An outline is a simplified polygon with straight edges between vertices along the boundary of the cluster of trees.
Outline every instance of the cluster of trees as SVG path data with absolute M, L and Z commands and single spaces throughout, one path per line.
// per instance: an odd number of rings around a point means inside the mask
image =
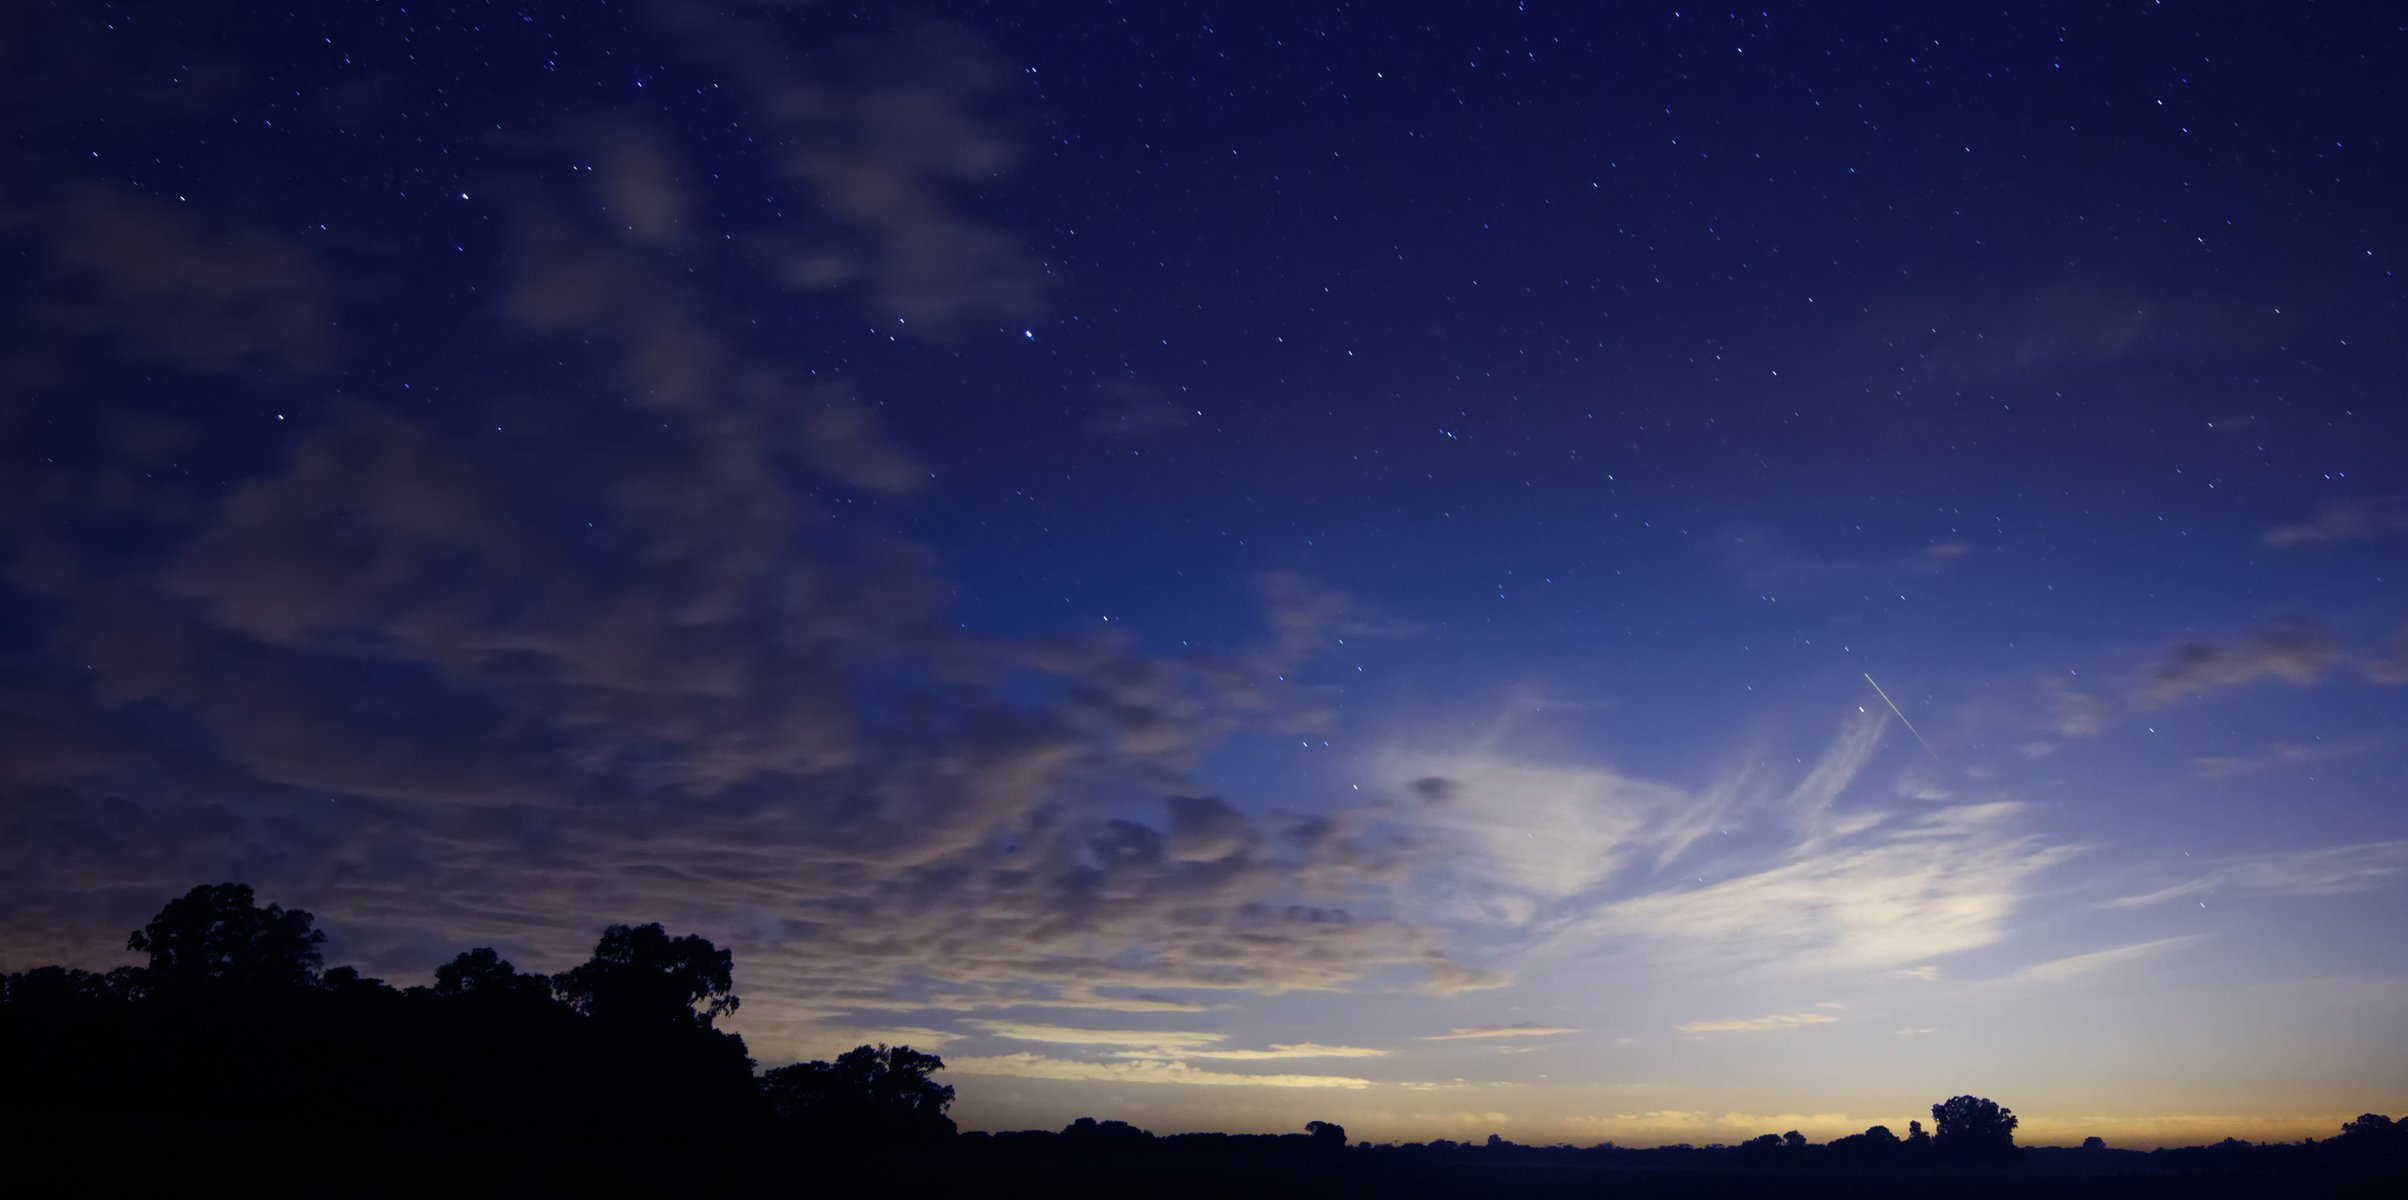
M 834 1061 L 792 1065 L 759 1075 L 741 1037 L 715 1024 L 738 1007 L 730 954 L 700 936 L 672 936 L 659 925 L 609 925 L 587 961 L 554 977 L 522 972 L 490 948 L 469 949 L 437 968 L 431 985 L 397 988 L 347 967 L 322 969 L 322 934 L 309 912 L 257 904 L 247 885 L 200 886 L 170 902 L 126 943 L 148 961 L 103 974 L 52 966 L 0 977 L 0 1055 L 15 1095 L 41 1097 L 37 1117 L 89 1127 L 102 1122 L 170 1130 L 229 1120 L 284 1129 L 665 1144 L 732 1137 L 856 1145 L 949 1141 L 952 1089 L 932 1081 L 941 1059 L 903 1047 L 861 1047 Z
M 672 936 L 658 924 L 606 927 L 587 962 L 553 976 L 522 972 L 490 948 L 469 949 L 436 968 L 431 985 L 398 988 L 345 966 L 325 970 L 312 914 L 257 903 L 247 885 L 197 886 L 169 903 L 126 943 L 148 961 L 102 974 L 54 966 L 0 976 L 0 1063 L 28 1118 L 16 1132 L 44 1124 L 183 1135 L 215 1124 L 303 1132 L 484 1139 L 522 1148 L 540 1140 L 606 1142 L 614 1149 L 815 1146 L 832 1151 L 943 1147 L 956 1165 L 1127 1160 L 1166 1155 L 1225 1162 L 1334 1160 L 1349 1149 L 1343 1127 L 1316 1120 L 1292 1135 L 1154 1134 L 1119 1121 L 1082 1118 L 1062 1130 L 956 1135 L 941 1058 L 903 1046 L 862 1046 L 835 1059 L 757 1072 L 742 1038 L 716 1024 L 738 1008 L 731 953 L 696 935 Z M 1496 1159 L 1645 1168 L 1827 1168 L 1850 1171 L 2000 1165 L 2017 1160 L 2015 1113 L 1987 1099 L 1963 1094 L 1931 1106 L 1932 1130 L 1911 1121 L 1903 1138 L 1882 1125 L 1817 1146 L 1796 1131 L 1711 1147 L 1528 1147 L 1503 1140 L 1357 1147 L 1343 1157 L 1367 1168 Z M 2287 1170 L 2408 1164 L 2408 1122 L 2368 1113 L 2323 1143 L 2254 1147 L 2240 1142 L 2146 1155 L 2109 1151 L 2094 1137 L 2080 1149 L 2035 1151 L 2072 1170 L 2138 1160 L 2175 1170 Z

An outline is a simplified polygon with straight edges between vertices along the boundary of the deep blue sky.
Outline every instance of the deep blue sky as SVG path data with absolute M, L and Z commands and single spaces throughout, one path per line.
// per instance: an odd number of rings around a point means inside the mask
M 766 1062 L 899 1037 L 946 1054 L 971 1128 L 1120 1115 L 1160 1128 L 1286 1128 L 1322 1116 L 1367 1136 L 1711 1141 L 1778 1125 L 1838 1134 L 1972 1086 L 2012 1103 L 2039 1137 L 2295 1136 L 2398 1105 L 2408 961 L 2392 931 L 2408 866 L 2408 405 L 2402 405 L 2400 20 L 2377 5 L 1614 7 L 1548 4 L 843 6 L 15 5 L 0 21 L 0 250 L 11 265 L 1 414 L 0 963 L 105 962 L 165 895 L 225 877 L 320 914 L 337 958 L 405 982 L 473 943 L 554 969 L 612 919 L 661 919 L 736 947 L 744 1034 Z

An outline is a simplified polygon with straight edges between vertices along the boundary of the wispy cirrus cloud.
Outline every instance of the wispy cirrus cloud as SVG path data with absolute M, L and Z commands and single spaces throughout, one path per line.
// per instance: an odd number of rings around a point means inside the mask
M 1709 884 L 1657 891 L 1612 901 L 1565 925 L 1557 935 L 1595 943 L 1634 945 L 1659 957 L 1737 965 L 1783 966 L 1803 970 L 1898 968 L 1995 943 L 2035 877 L 2071 859 L 2080 849 L 2017 828 L 2024 806 L 2008 800 L 1911 812 L 1877 813 L 1827 838 Z
M 1548 1037 L 1573 1034 L 1581 1031 L 1574 1028 L 1525 1023 L 1520 1024 L 1459 1027 L 1442 1034 L 1426 1035 L 1420 1040 L 1437 1041 Z
M 2207 862 L 2199 873 L 2179 882 L 2105 901 L 2106 908 L 2139 908 L 2216 893 L 2268 896 L 2312 896 L 2348 894 L 2388 889 L 2408 880 L 2408 840 L 2387 840 L 2305 850 L 2233 856 Z
M 2026 966 L 2005 977 L 2003 981 L 2010 983 L 2038 983 L 2059 982 L 2111 969 L 2147 958 L 2164 954 L 2205 941 L 2209 935 L 2194 934 L 2142 941 L 2058 958 Z
M 1794 1029 L 1837 1022 L 1838 1018 L 1827 1012 L 1800 1011 L 1744 1018 L 1706 1019 L 1685 1022 L 1675 1026 L 1677 1031 L 1688 1034 L 1747 1033 Z

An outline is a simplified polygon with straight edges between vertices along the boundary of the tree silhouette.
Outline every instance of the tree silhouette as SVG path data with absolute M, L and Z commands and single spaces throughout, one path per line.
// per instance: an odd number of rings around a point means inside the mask
M 952 1086 L 935 1083 L 930 1075 L 944 1067 L 941 1057 L 902 1046 L 887 1047 L 863 1045 L 830 1061 L 799 1063 L 767 1072 L 760 1084 L 775 1113 L 806 1139 L 895 1143 L 935 1141 L 951 1138 L 956 1128 L 946 1112 L 955 1095 Z
M 318 946 L 326 939 L 309 912 L 272 905 L 259 909 L 249 886 L 236 883 L 197 886 L 165 906 L 146 926 L 129 934 L 127 949 L 148 953 L 147 985 L 162 988 L 182 988 L 205 982 L 251 986 L 303 986 L 314 982 L 322 960 Z
M 553 979 L 553 986 L 576 1012 L 603 1022 L 633 1028 L 708 1028 L 717 1017 L 736 1011 L 740 1000 L 732 992 L 732 955 L 697 934 L 671 938 L 658 922 L 641 926 L 608 925 L 589 961 Z
M 1153 1140 L 1154 1134 L 1117 1119 L 1098 1121 L 1092 1117 L 1079 1117 L 1058 1134 L 1066 1145 L 1096 1149 L 1104 1149 L 1142 1145 Z
M 1312 1139 L 1316 1149 L 1331 1153 L 1341 1151 L 1347 1146 L 1347 1135 L 1343 1126 L 1332 1122 L 1314 1120 L 1306 1122 L 1305 1131 Z
M 2012 1135 L 2019 1121 L 2011 1111 L 1988 1099 L 1967 1095 L 1959 1095 L 1931 1107 L 1935 1128 L 1934 1146 L 1937 1152 L 1948 1157 L 1963 1160 L 1982 1160 L 2010 1158 L 2016 1153 Z
M 491 947 L 479 947 L 463 952 L 436 968 L 433 995 L 452 999 L 468 998 L 481 1002 L 510 1003 L 535 1003 L 550 1002 L 554 983 L 545 975 L 520 973 Z

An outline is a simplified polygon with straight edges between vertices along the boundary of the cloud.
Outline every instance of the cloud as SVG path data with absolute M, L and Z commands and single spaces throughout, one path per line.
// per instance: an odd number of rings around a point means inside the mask
M 81 181 L 61 183 L 32 209 L 12 213 L 0 208 L 0 236 L 36 233 L 43 253 L 34 259 L 31 312 L 48 337 L 105 340 L 113 353 L 137 355 L 200 373 L 222 373 L 257 366 L 312 373 L 327 366 L 332 350 L 329 289 L 316 262 L 299 244 L 267 230 L 214 221 L 149 197 Z
M 2257 305 L 2236 298 L 2194 294 L 2152 295 L 2105 279 L 2063 280 L 2025 293 L 1952 298 L 1948 307 L 1961 315 L 1940 328 L 1926 315 L 1866 331 L 1886 358 L 1911 355 L 1916 376 L 1943 382 L 1998 382 L 2076 370 L 2116 369 L 2135 364 L 2216 362 L 2273 342 L 2280 336 Z
M 2383 752 L 2399 744 L 2400 738 L 2388 733 L 2305 742 L 2275 742 L 2259 754 L 2202 756 L 2193 760 L 2195 769 L 2201 776 L 2213 778 L 2255 772 L 2284 766 L 2313 765 Z
M 2110 908 L 2139 908 L 2216 893 L 2264 896 L 2314 896 L 2347 894 L 2383 890 L 2397 886 L 2408 873 L 2408 840 L 2389 840 L 2303 850 L 2232 856 L 2209 862 L 2192 878 L 2147 891 L 2119 897 L 2105 902 Z
M 1580 1029 L 1524 1023 L 1505 1025 L 1490 1025 L 1455 1028 L 1444 1034 L 1426 1035 L 1423 1039 L 1432 1041 L 1549 1037 L 1579 1033 Z
M 2049 711 L 2049 725 L 2059 736 L 2069 738 L 2094 736 L 2106 727 L 2109 706 L 2101 696 L 2075 688 L 2061 680 L 2049 679 L 2042 684 L 2043 700 Z
M 1166 1031 L 1085 1029 L 1004 1021 L 980 1021 L 975 1025 L 991 1037 L 1051 1044 L 1110 1047 L 1112 1057 L 1162 1059 L 1263 1060 L 1344 1057 L 1382 1057 L 1388 1051 L 1376 1048 L 1310 1043 L 1275 1044 L 1261 1049 L 1224 1047 L 1227 1035 L 1216 1033 Z
M 1200 415 L 1191 403 L 1163 395 L 1159 390 L 1128 380 L 1109 381 L 1099 389 L 1099 404 L 1088 420 L 1088 428 L 1094 433 L 1123 437 L 1142 437 L 1169 433 L 1188 427 Z
M 2340 646 L 2324 630 L 2302 619 L 2287 618 L 2275 621 L 2230 646 L 2200 639 L 2183 643 L 2151 669 L 2133 693 L 2133 703 L 2144 708 L 2160 706 L 2216 689 L 2242 686 L 2268 679 L 2280 679 L 2300 687 L 2314 682 L 2343 657 Z
M 2408 622 L 2403 622 L 2390 636 L 2383 651 L 2379 655 L 2368 658 L 2361 663 L 2361 669 L 2369 680 L 2376 683 L 2390 685 L 2408 684 Z
M 991 186 L 1017 168 L 1026 151 L 1015 130 L 992 114 L 992 100 L 1010 77 L 1001 63 L 964 31 L 935 23 L 915 24 L 888 38 L 844 40 L 819 48 L 820 73 L 801 75 L 773 32 L 758 24 L 694 6 L 667 6 L 662 17 L 687 52 L 730 76 L 749 92 L 768 131 L 775 170 L 808 190 L 841 228 L 840 236 L 803 240 L 779 232 L 754 235 L 748 243 L 777 281 L 802 291 L 853 290 L 882 327 L 897 322 L 904 334 L 952 337 L 977 317 L 1026 318 L 1040 311 L 1045 270 L 1016 236 L 976 218 L 958 197 Z
M 812 461 L 821 470 L 852 487 L 890 495 L 906 494 L 924 483 L 929 474 L 925 466 L 907 455 L 881 432 L 866 407 L 848 402 L 830 402 L 809 417 L 804 427 Z
M 2206 941 L 2208 934 L 2194 934 L 2137 942 L 2059 958 L 2030 965 L 2020 969 L 2005 978 L 2008 983 L 2039 983 L 2060 982 L 2109 969 Z
M 1702 885 L 1669 888 L 1610 901 L 1554 932 L 1579 944 L 1623 946 L 1685 961 L 1786 966 L 1802 970 L 1892 969 L 1995 943 L 2005 936 L 2006 922 L 2032 878 L 2070 859 L 2078 849 L 2013 831 L 2021 805 L 2001 801 L 1881 815 L 1753 870 L 1743 869 Z
M 1004 76 L 965 35 L 933 27 L 801 52 L 776 21 L 732 25 L 691 6 L 655 6 L 665 46 L 723 68 L 763 111 L 759 149 L 798 214 L 771 239 L 708 202 L 712 178 L 636 111 L 580 112 L 546 94 L 491 144 L 474 202 L 501 243 L 467 305 L 422 314 L 455 361 L 556 363 L 559 378 L 476 388 L 419 375 L 328 331 L 381 328 L 390 315 L 366 262 L 423 239 L 379 205 L 318 213 L 339 233 L 301 245 L 223 206 L 202 215 L 47 171 L 7 204 L 0 233 L 41 259 L 28 309 L 57 317 L 54 342 L 122 351 L 171 385 L 242 372 L 245 451 L 205 486 L 130 484 L 101 468 L 27 460 L 16 438 L 0 471 L 11 596 L 48 615 L 0 696 L 0 789 L 17 799 L 0 852 L 0 955 L 86 961 L 193 879 L 237 878 L 320 915 L 341 954 L 374 974 L 405 979 L 464 945 L 492 943 L 535 970 L 579 961 L 606 919 L 657 919 L 734 947 L 748 999 L 738 1025 L 789 1040 L 830 1011 L 866 1030 L 922 1005 L 1196 1012 L 1195 995 L 1339 989 L 1394 968 L 1441 992 L 1496 985 L 1503 975 L 1454 961 L 1443 933 L 1393 915 L 1411 863 L 1374 803 L 1300 816 L 1202 793 L 1195 764 L 1230 738 L 1323 723 L 1330 694 L 1308 678 L 1341 640 L 1404 631 L 1350 598 L 1291 575 L 1256 583 L 1260 632 L 1168 654 L 1117 631 L 1011 638 L 975 635 L 945 606 L 952 587 L 928 552 L 868 523 L 856 492 L 900 496 L 926 475 L 879 421 L 875 394 L 832 389 L 762 349 L 736 300 L 768 276 L 817 290 L 809 307 L 910 335 L 957 336 L 980 320 L 1035 312 L 1043 270 L 1028 247 L 969 203 L 1023 155 L 1015 124 L 993 109 Z M 0 419 L 161 458 L 216 426 L 64 376 Z M 196 62 L 193 108 L 152 111 L 141 136 L 168 139 L 225 122 Z M 122 68 L 81 73 L 94 112 L 122 113 Z M 395 385 L 341 397 L 310 381 L 334 370 Z M 41 530 L 125 528 L 105 549 Z
M 2294 548 L 2373 539 L 2408 530 L 2408 500 L 2396 497 L 2368 497 L 2329 504 L 2308 522 L 2270 527 L 2259 536 L 2259 544 L 2269 548 Z
M 1697 1020 L 1683 1023 L 1675 1027 L 1679 1032 L 1692 1034 L 1760 1032 L 1798 1028 L 1835 1022 L 1838 1018 L 1826 1012 L 1790 1012 L 1750 1018 Z
M 1900 968 L 1898 974 L 1924 982 L 1937 982 L 1941 977 L 1940 968 L 1935 964 L 1920 964 L 1915 966 Z
M 631 117 L 605 122 L 597 121 L 590 140 L 595 158 L 592 173 L 604 212 L 618 222 L 631 240 L 662 246 L 678 246 L 691 239 L 693 200 L 680 177 L 684 169 L 672 146 L 657 129 Z
M 1206 1086 L 1244 1086 L 1285 1088 L 1365 1089 L 1373 1086 L 1369 1080 L 1355 1077 L 1294 1074 L 1246 1074 L 1195 1068 L 1182 1061 L 1139 1061 L 1085 1062 L 1021 1053 L 1001 1056 L 954 1056 L 947 1059 L 947 1070 L 964 1075 L 1103 1082 L 1119 1084 L 1164 1084 Z
M 1016 993 L 1008 989 L 984 996 L 938 994 L 920 1001 L 919 1008 L 964 1011 L 1005 1008 L 1045 1008 L 1136 1013 L 1198 1013 L 1210 1010 L 1205 1004 L 1147 995 L 1125 996 L 1100 994 L 1088 987 L 1074 983 L 1058 988 L 1055 994 L 1040 996 Z
M 1310 1058 L 1349 1058 L 1382 1057 L 1389 1053 L 1386 1049 L 1315 1043 L 1275 1043 L 1264 1049 L 1224 1049 L 1190 1052 L 1185 1057 L 1218 1060 L 1247 1061 Z
M 976 1026 L 991 1036 L 1012 1040 L 1040 1042 L 1051 1044 L 1136 1047 L 1171 1055 L 1224 1041 L 1225 1035 L 1216 1033 L 1126 1030 L 1101 1030 L 999 1021 L 980 1021 Z

